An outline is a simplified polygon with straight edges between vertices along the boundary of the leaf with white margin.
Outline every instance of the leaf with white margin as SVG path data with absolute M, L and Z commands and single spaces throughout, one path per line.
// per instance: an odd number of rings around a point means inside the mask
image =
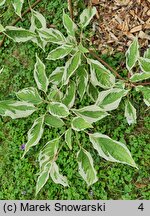
M 71 138 L 72 134 L 72 130 L 70 127 L 65 133 L 65 141 L 70 150 L 72 150 L 72 139 Z
M 91 79 L 91 83 L 95 86 L 100 86 L 100 87 L 105 89 L 112 88 L 115 84 L 115 76 L 99 62 L 99 61 L 91 59 L 87 59 L 88 64 L 90 65 Z
M 21 13 L 24 1 L 25 0 L 13 0 L 13 6 L 15 10 L 15 13 L 20 17 L 21 17 Z
M 43 29 L 39 29 L 37 30 L 39 35 L 41 38 L 41 39 L 47 41 L 45 42 L 50 42 L 61 45 L 67 42 L 66 41 L 66 40 L 63 34 L 59 31 L 55 29 L 51 28 L 47 29 L 49 28 L 41 28 Z
M 38 159 L 38 160 L 40 164 L 40 172 L 42 172 L 45 168 L 46 165 L 53 162 L 56 159 L 59 145 L 60 139 L 61 138 L 57 138 L 52 140 L 48 142 L 47 142 L 40 152 Z
M 66 176 L 61 175 L 59 172 L 59 168 L 57 164 L 55 163 L 57 162 L 53 162 L 51 166 L 50 173 L 50 175 L 52 179 L 56 184 L 60 184 L 64 186 L 64 187 L 68 187 L 69 186 L 68 183 Z
M 150 48 L 149 48 L 145 51 L 144 56 L 144 58 L 146 58 L 150 59 Z
M 88 128 L 93 128 L 93 126 L 88 122 L 84 119 L 80 117 L 76 117 L 72 119 L 71 125 L 72 129 L 76 131 L 80 131 L 84 130 Z
M 16 101 L 7 100 L 3 101 L 0 101 L 0 115 L 4 116 L 8 116 L 12 118 L 13 119 L 27 117 L 33 113 L 36 109 L 33 104 L 25 102 L 20 101 Z
M 25 42 L 31 40 L 36 37 L 36 34 L 33 32 L 22 28 L 11 26 L 6 26 L 4 33 L 7 36 L 11 39 L 12 39 L 16 42 Z
M 1 69 L 0 70 L 0 74 L 1 74 L 4 68 L 3 68 Z
M 94 149 L 95 149 L 98 151 L 99 155 L 100 156 L 109 161 L 113 162 L 117 162 L 130 165 L 137 168 L 137 167 L 132 157 L 130 152 L 126 146 L 126 145 L 120 142 L 116 141 L 112 139 L 106 135 L 99 133 L 95 133 L 93 134 L 89 134 L 89 136 L 90 140 L 93 145 Z
M 125 103 L 125 114 L 124 114 L 129 125 L 137 123 L 136 122 L 137 117 L 136 114 L 136 110 L 129 100 L 126 100 Z
M 126 66 L 129 71 L 131 71 L 131 70 L 135 65 L 136 61 L 137 62 L 139 55 L 139 49 L 138 51 L 139 47 L 138 40 L 139 39 L 135 38 L 129 47 L 126 53 Z
M 25 146 L 25 150 L 23 156 L 24 157 L 27 152 L 28 152 L 30 148 L 38 144 L 43 134 L 44 129 L 43 126 L 44 120 L 44 116 L 40 116 L 42 117 L 37 118 L 34 122 L 32 126 L 28 132 L 28 140 Z
M 82 43 L 81 42 L 78 46 L 79 51 L 84 54 L 85 53 L 89 53 L 89 50 L 88 49 L 84 47 Z
M 45 124 L 51 127 L 53 127 L 58 128 L 63 126 L 64 124 L 63 120 L 55 116 L 54 116 L 47 114 L 45 117 Z
M 91 81 L 88 85 L 87 89 L 87 93 L 89 97 L 90 97 L 93 102 L 95 102 L 97 100 L 99 92 L 97 88 L 93 85 L 92 85 Z
M 137 86 L 135 87 L 136 91 L 140 91 L 143 95 L 143 98 L 145 99 L 143 99 L 145 103 L 149 108 L 150 104 L 150 87 L 146 86 L 148 87 L 144 86 Z
M 46 93 L 48 88 L 49 82 L 45 72 L 45 66 L 38 56 L 37 55 L 36 53 L 36 61 L 34 69 L 34 78 L 36 82 L 38 89 L 44 91 Z
M 106 111 L 110 111 L 116 109 L 119 105 L 121 101 L 122 97 L 126 96 L 128 92 L 128 90 L 121 89 L 117 88 L 113 88 L 105 91 L 101 91 L 98 96 L 98 98 L 96 102 L 96 105 L 100 107 L 104 110 Z
M 6 1 L 7 0 L 0 0 L 0 6 L 4 5 Z
M 83 65 L 80 67 L 79 66 L 77 73 L 78 71 L 77 76 L 77 82 L 78 88 L 77 90 L 79 95 L 82 101 L 82 99 L 86 91 L 88 80 L 88 73 L 86 69 L 85 69 Z
M 69 111 L 67 107 L 63 104 L 58 102 L 51 102 L 48 106 L 48 111 L 51 112 L 49 113 L 53 115 L 61 118 L 66 117 L 69 115 Z
M 57 101 L 57 102 L 61 101 L 61 100 L 63 97 L 63 93 L 58 89 L 56 85 L 53 85 L 50 90 L 50 92 L 47 96 L 48 100 L 51 101 Z
M 19 99 L 23 101 L 24 101 L 34 104 L 39 104 L 43 102 L 41 101 L 43 101 L 38 92 L 36 88 L 32 87 L 28 87 L 26 88 L 25 88 L 17 92 L 16 91 L 16 95 L 18 98 Z
M 96 13 L 97 12 L 96 7 L 91 7 L 93 8 L 90 7 L 85 9 L 84 9 L 80 16 L 80 21 L 79 26 L 80 24 L 81 28 L 85 28 L 90 22 L 92 18 L 93 18 Z
M 63 75 L 63 79 L 62 77 L 64 85 L 68 84 L 69 80 L 69 79 L 74 73 L 77 69 L 81 63 L 81 53 L 79 52 L 77 52 L 66 62 L 65 67 L 64 73 Z
M 79 173 L 86 182 L 88 186 L 92 185 L 93 184 L 98 180 L 97 175 L 97 173 L 95 169 L 94 168 L 93 163 L 93 159 L 90 153 L 84 149 L 82 147 L 77 154 L 77 160 L 79 169 Z
M 76 92 L 76 85 L 74 81 L 70 81 L 69 86 L 67 88 L 66 93 L 62 100 L 63 105 L 64 104 L 70 109 L 74 104 Z
M 53 50 L 49 53 L 46 59 L 51 60 L 55 60 L 64 58 L 66 56 L 72 51 L 73 47 L 72 45 L 65 44 L 61 46 L 60 46 Z
M 139 57 L 141 58 L 138 59 L 141 70 L 147 73 L 150 73 L 150 59 L 146 58 Z
M 76 25 L 68 15 L 63 11 L 63 24 L 65 28 L 67 31 L 68 35 L 73 36 L 71 37 L 75 37 L 75 31 L 77 30 L 77 26 Z
M 110 114 L 108 114 L 108 113 L 103 110 L 99 107 L 95 105 L 90 105 L 92 106 L 87 106 L 80 109 L 72 109 L 73 112 L 77 115 L 81 117 L 87 121 L 88 122 L 92 124 L 94 122 L 96 122 L 100 120 Z
M 46 165 L 44 170 L 40 173 L 36 184 L 36 196 L 38 194 L 41 189 L 42 189 L 48 180 L 49 178 L 49 176 L 51 164 L 50 163 Z
M 62 80 L 63 75 L 64 71 L 64 67 L 58 67 L 50 74 L 49 78 L 49 82 L 53 83 L 55 85 L 59 85 Z
M 137 82 L 145 80 L 150 78 L 150 72 L 148 73 L 145 72 L 141 73 L 136 73 L 131 76 L 130 79 L 131 82 Z
M 5 29 L 0 23 L 0 32 L 4 32 L 5 30 Z

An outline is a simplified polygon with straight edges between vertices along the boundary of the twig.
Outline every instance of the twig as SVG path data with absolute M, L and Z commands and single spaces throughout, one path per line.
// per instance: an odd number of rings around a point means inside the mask
M 36 2 L 31 5 L 31 7 L 29 7 L 26 11 L 25 10 L 22 14 L 20 18 L 19 16 L 14 22 L 13 21 L 11 25 L 10 23 L 11 26 L 15 26 L 18 22 L 22 20 L 22 18 L 21 17 L 23 17 L 28 13 L 32 10 L 30 9 L 33 9 L 36 5 L 42 1 L 43 0 L 37 0 Z M 5 35 L 0 43 L 0 47 L 2 47 L 4 43 L 6 37 Z
M 72 0 L 68 0 L 68 7 L 70 14 L 72 21 L 74 17 L 73 13 Z
M 125 79 L 118 74 L 117 71 L 116 71 L 109 65 L 103 60 L 94 52 L 91 50 L 89 50 L 89 53 L 92 55 L 99 61 L 104 65 L 112 72 L 116 75 L 116 77 L 120 78 L 120 79 L 125 81 Z

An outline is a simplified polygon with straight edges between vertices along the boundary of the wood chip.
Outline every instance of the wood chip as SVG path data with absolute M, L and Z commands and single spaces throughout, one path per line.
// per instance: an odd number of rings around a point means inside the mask
M 140 26 L 137 26 L 131 29 L 130 32 L 130 33 L 134 33 L 142 30 L 142 25 L 138 25 Z

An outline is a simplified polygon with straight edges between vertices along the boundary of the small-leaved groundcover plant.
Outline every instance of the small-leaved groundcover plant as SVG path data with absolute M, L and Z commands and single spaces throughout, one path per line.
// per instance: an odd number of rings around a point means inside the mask
M 47 43 L 51 42 L 59 46 L 47 55 L 47 60 L 52 61 L 64 58 L 66 59 L 65 65 L 58 67 L 47 77 L 44 64 L 36 53 L 36 61 L 33 74 L 37 87 L 27 87 L 15 93 L 18 100 L 14 101 L 10 100 L 0 101 L 0 116 L 9 116 L 13 119 L 27 117 L 39 109 L 40 105 L 46 104 L 46 112 L 37 118 L 28 132 L 28 137 L 24 152 L 23 157 L 27 154 L 31 147 L 39 144 L 46 126 L 51 127 L 65 127 L 66 131 L 62 134 L 58 134 L 56 138 L 47 142 L 40 151 L 38 157 L 40 169 L 36 187 L 36 195 L 50 178 L 57 184 L 61 184 L 64 186 L 69 186 L 67 178 L 60 173 L 57 159 L 63 144 L 66 143 L 69 149 L 72 150 L 72 136 L 76 134 L 77 140 L 79 131 L 85 132 L 89 139 L 93 147 L 97 152 L 99 156 L 109 161 L 122 163 L 137 168 L 129 150 L 124 143 L 119 142 L 112 139 L 108 136 L 100 132 L 92 133 L 91 132 L 95 122 L 99 121 L 109 115 L 109 112 L 118 108 L 123 97 L 125 102 L 124 111 L 124 115 L 129 125 L 136 123 L 137 119 L 136 111 L 130 98 L 131 90 L 133 88 L 142 93 L 145 104 L 150 107 L 150 88 L 137 83 L 150 78 L 150 48 L 145 52 L 143 57 L 140 57 L 139 50 L 138 40 L 135 38 L 126 53 L 126 66 L 130 74 L 130 78 L 123 80 L 115 78 L 114 74 L 98 61 L 92 58 L 85 44 L 84 31 L 86 27 L 90 22 L 96 12 L 96 7 L 85 9 L 81 14 L 79 24 L 75 24 L 71 18 L 63 11 L 63 24 L 67 32 L 67 38 L 61 32 L 56 29 L 46 27 L 46 21 L 42 14 L 33 10 L 32 9 L 31 26 L 29 30 L 21 28 L 9 26 L 4 27 L 0 24 L 0 31 L 7 36 L 17 42 L 21 42 L 32 41 L 44 50 Z M 79 173 L 89 186 L 93 184 L 98 180 L 96 171 L 94 167 L 93 159 L 88 149 L 83 148 L 83 145 L 77 141 L 79 148 L 76 159 L 77 160 Z M 80 103 L 82 100 L 86 94 L 94 102 L 82 108 L 76 108 L 76 99 L 80 97 Z M 40 28 L 35 25 L 37 19 L 41 24 Z M 138 72 L 134 72 L 134 67 L 138 68 Z M 60 140 L 65 138 L 65 143 Z

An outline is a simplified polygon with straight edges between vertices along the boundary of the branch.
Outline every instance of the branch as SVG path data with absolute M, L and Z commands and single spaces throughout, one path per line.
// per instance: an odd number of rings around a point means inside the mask
M 74 17 L 73 12 L 72 4 L 72 0 L 68 0 L 68 7 L 70 14 L 72 21 Z
M 92 55 L 99 61 L 104 65 L 113 73 L 117 76 L 116 77 L 120 78 L 120 79 L 125 81 L 125 79 L 118 74 L 117 71 L 116 71 L 103 60 L 94 52 L 91 50 L 89 50 L 89 53 Z
M 11 26 L 15 26 L 18 22 L 22 20 L 22 18 L 21 17 L 23 17 L 28 13 L 32 10 L 30 9 L 33 9 L 36 5 L 42 1 L 43 0 L 37 0 L 36 2 L 31 5 L 31 7 L 29 7 L 26 11 L 25 10 L 22 14 L 20 18 L 19 16 L 14 22 L 12 22 Z M 2 47 L 4 43 L 6 37 L 5 35 L 0 43 L 0 47 Z

